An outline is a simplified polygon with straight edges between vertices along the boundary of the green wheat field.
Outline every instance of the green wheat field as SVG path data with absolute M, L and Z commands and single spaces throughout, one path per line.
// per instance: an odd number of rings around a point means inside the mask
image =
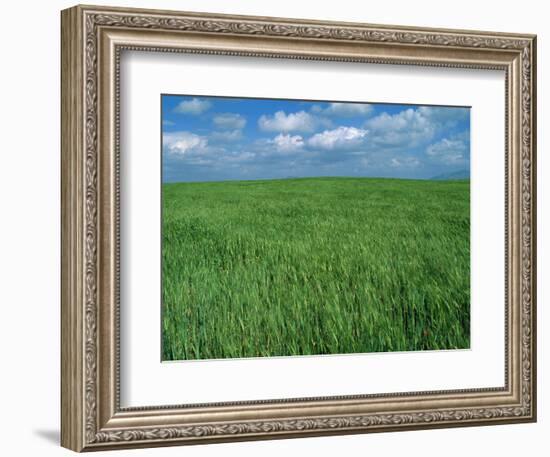
M 369 178 L 305 178 L 294 179 L 163 184 L 162 249 L 162 360 L 212 359 L 452 349 L 469 348 L 470 341 L 470 180 L 437 181 Z

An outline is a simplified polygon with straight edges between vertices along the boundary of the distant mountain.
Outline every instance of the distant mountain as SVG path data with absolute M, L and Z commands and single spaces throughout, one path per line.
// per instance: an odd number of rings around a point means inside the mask
M 470 175 L 469 170 L 463 169 L 465 170 L 461 170 L 449 173 L 446 173 L 435 176 L 429 179 L 433 180 L 455 180 L 470 179 Z

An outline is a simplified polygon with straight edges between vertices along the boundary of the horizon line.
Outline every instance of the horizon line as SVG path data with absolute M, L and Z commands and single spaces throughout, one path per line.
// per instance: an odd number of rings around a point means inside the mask
M 210 180 L 192 181 L 162 181 L 163 184 L 194 183 L 192 184 L 201 183 L 213 183 L 236 182 L 272 181 L 285 180 L 295 180 L 318 179 L 374 179 L 395 180 L 418 181 L 469 181 L 471 176 L 460 178 L 439 178 L 436 176 L 428 178 L 405 178 L 381 176 L 349 176 L 335 175 L 333 176 L 308 176 L 267 178 L 237 179 Z

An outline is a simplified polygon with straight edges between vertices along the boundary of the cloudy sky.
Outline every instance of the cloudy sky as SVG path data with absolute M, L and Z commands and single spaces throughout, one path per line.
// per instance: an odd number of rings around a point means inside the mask
M 469 172 L 470 162 L 470 109 L 461 107 L 435 107 L 431 106 L 367 103 L 343 103 L 314 101 L 162 95 L 162 142 L 163 178 L 164 182 L 185 181 L 215 181 L 320 176 L 357 176 L 430 179 L 435 176 L 464 171 Z

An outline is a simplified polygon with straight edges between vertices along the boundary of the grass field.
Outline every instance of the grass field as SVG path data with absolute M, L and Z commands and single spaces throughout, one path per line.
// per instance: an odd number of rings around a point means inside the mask
M 433 181 L 357 178 L 307 178 L 278 180 L 163 184 L 162 292 L 163 298 L 163 360 L 169 360 L 279 356 L 469 348 L 470 307 L 470 230 L 469 181 Z

